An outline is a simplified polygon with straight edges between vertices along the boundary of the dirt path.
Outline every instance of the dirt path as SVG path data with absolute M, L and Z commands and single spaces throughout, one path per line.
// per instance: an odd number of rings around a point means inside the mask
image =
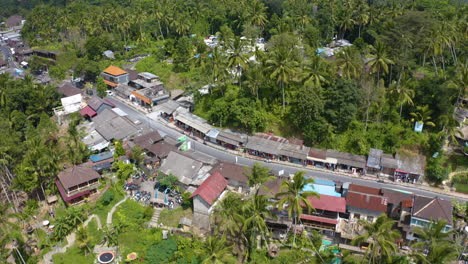
M 111 210 L 108 212 L 107 219 L 106 223 L 108 227 L 112 224 L 112 221 L 113 215 L 118 206 L 124 202 L 128 199 L 128 196 L 126 196 L 126 197 L 113 206 Z

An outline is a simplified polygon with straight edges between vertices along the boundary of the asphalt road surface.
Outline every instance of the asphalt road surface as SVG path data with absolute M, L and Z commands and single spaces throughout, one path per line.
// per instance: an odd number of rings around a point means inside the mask
M 393 183 L 380 183 L 375 180 L 360 179 L 337 174 L 330 172 L 326 172 L 308 169 L 307 167 L 301 168 L 275 163 L 270 163 L 262 162 L 263 165 L 268 167 L 273 171 L 277 172 L 283 170 L 285 175 L 289 175 L 301 170 L 306 172 L 307 176 L 315 178 L 330 180 L 334 181 L 349 182 L 356 184 L 378 188 L 390 188 L 413 192 L 418 195 L 433 197 L 437 196 L 449 200 L 455 199 L 461 201 L 468 201 L 467 199 L 461 198 L 420 189 L 397 185 Z M 149 118 L 144 114 L 125 104 L 118 100 L 108 97 L 115 105 L 127 113 L 131 118 L 140 120 L 143 126 L 147 126 L 159 131 L 163 137 L 165 135 L 175 138 L 182 136 L 182 134 L 175 130 L 170 128 L 159 122 Z M 255 162 L 260 162 L 256 160 L 242 157 L 208 146 L 194 140 L 192 146 L 193 149 L 211 156 L 221 161 L 225 161 L 238 164 L 244 166 L 252 167 Z

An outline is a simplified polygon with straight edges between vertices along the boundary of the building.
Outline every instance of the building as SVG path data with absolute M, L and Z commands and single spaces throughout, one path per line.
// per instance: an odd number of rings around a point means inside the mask
M 119 84 L 127 84 L 129 81 L 129 76 L 127 72 L 122 69 L 112 65 L 107 68 L 101 73 L 101 76 L 106 84 L 111 87 L 114 88 Z
M 193 199 L 193 221 L 195 225 L 199 230 L 208 231 L 210 230 L 210 215 L 213 210 L 214 205 L 216 200 L 221 198 L 224 191 L 228 184 L 228 181 L 219 173 L 214 173 L 205 180 L 196 190 L 196 191 L 189 197 Z
M 114 91 L 116 95 L 125 99 L 130 99 L 130 97 L 132 94 L 132 92 L 136 91 L 136 88 L 134 88 L 126 84 L 117 84 L 117 85 L 114 89 Z
M 376 149 L 371 148 L 367 159 L 366 170 L 366 174 L 373 174 L 379 176 L 393 176 L 398 165 L 397 160 L 393 158 L 393 156 L 388 154 L 384 154 L 382 150 Z
M 307 157 L 307 165 L 310 165 L 315 166 L 321 168 L 325 168 L 330 169 L 335 167 L 337 162 L 337 160 L 333 158 L 328 158 L 327 155 L 327 149 L 310 148 Z
M 136 102 L 142 106 L 147 107 L 151 107 L 155 105 L 159 104 L 169 99 L 169 95 L 166 89 L 161 86 L 156 87 L 144 88 L 144 89 L 132 91 L 130 97 L 129 95 L 130 100 Z
M 450 201 L 439 198 L 438 197 L 432 198 L 422 196 L 414 195 L 414 201 L 410 217 L 409 218 L 409 222 L 405 222 L 403 229 L 406 233 L 406 239 L 411 240 L 416 240 L 418 239 L 414 232 L 414 228 L 418 227 L 423 228 L 430 226 L 432 220 L 433 221 L 445 220 L 448 223 L 443 231 L 445 232 L 449 231 L 452 227 L 453 223 L 453 215 L 452 217 L 453 206 Z
M 71 205 L 76 204 L 81 202 L 87 197 L 92 194 L 97 192 L 97 189 L 99 184 L 98 180 L 100 176 L 96 171 L 91 168 L 87 167 L 83 165 L 79 165 L 67 169 L 59 173 L 58 178 L 56 182 L 57 187 L 61 196 L 66 203 Z
M 212 128 L 211 124 L 210 126 L 207 121 L 199 117 L 189 113 L 186 113 L 182 114 L 178 114 L 175 118 L 175 124 L 179 127 L 188 132 L 190 135 L 199 137 L 203 139 L 204 139 L 208 131 L 212 129 Z
M 87 105 L 87 106 L 83 108 L 80 112 L 81 115 L 86 118 L 92 118 L 107 109 L 111 109 L 115 107 L 113 103 L 106 99 L 102 99 L 96 96 L 94 96 L 88 100 Z
M 425 169 L 426 165 L 426 158 L 425 156 L 412 153 L 397 153 L 396 155 L 397 165 L 397 169 L 395 170 L 394 179 L 396 181 L 401 181 L 405 182 L 414 183 L 419 182 L 424 176 Z
M 64 96 L 65 97 L 67 97 L 79 94 L 83 95 L 83 90 L 80 89 L 72 85 L 71 83 L 67 82 L 58 88 L 58 92 Z
M 342 171 L 352 173 L 363 173 L 363 172 L 366 167 L 366 157 L 361 155 L 357 155 L 349 153 L 341 152 L 334 150 L 328 149 L 327 152 L 327 158 L 334 159 L 337 161 L 335 166 L 338 171 Z
M 131 80 L 128 84 L 138 89 L 152 88 L 156 88 L 159 89 L 163 88 L 163 84 L 160 80 L 159 76 L 156 75 L 148 72 L 141 72 L 143 73 L 138 73 L 137 78 L 133 80 Z
M 413 193 L 400 190 L 396 189 L 382 188 L 381 191 L 382 195 L 387 198 L 387 215 L 392 218 L 397 219 L 401 217 L 403 211 L 408 208 L 412 208 L 414 194 Z
M 211 129 L 206 135 L 206 139 L 213 143 L 217 144 L 230 149 L 235 150 L 239 149 L 242 146 L 247 142 L 247 140 L 246 136 L 242 136 L 238 134 L 226 131 L 221 131 L 215 128 Z
M 192 182 L 198 178 L 198 174 L 203 165 L 203 163 L 190 158 L 176 152 L 172 151 L 162 163 L 161 168 L 160 166 L 160 171 L 167 175 L 171 174 L 177 177 L 180 182 L 186 185 L 190 185 Z
M 157 109 L 153 110 L 156 112 L 159 112 L 161 117 L 167 120 L 172 121 L 174 117 L 174 114 L 179 107 L 182 107 L 177 102 L 170 99 L 162 103 L 157 106 Z
M 287 141 L 286 139 L 278 137 L 271 135 L 263 134 L 260 134 L 250 137 L 245 145 L 244 150 L 251 155 L 258 156 L 263 158 L 272 159 L 278 159 L 280 151 L 281 145 Z
M 306 208 L 304 208 L 303 214 L 301 217 L 301 221 L 306 229 L 315 229 L 320 230 L 322 234 L 326 235 L 332 238 L 335 236 L 335 233 L 341 233 L 339 222 L 341 221 L 340 214 L 346 214 L 346 201 L 344 198 L 340 197 L 325 195 L 320 195 L 320 198 L 312 197 L 307 197 L 314 210 L 308 212 Z
M 122 116 L 113 111 L 109 109 L 105 109 L 102 113 L 92 119 L 95 129 L 106 141 L 118 140 L 122 140 L 137 133 L 139 130 L 137 126 L 130 120 L 126 116 Z
M 383 196 L 382 195 L 380 189 L 365 186 L 350 184 L 348 189 L 346 192 L 346 200 L 347 210 L 349 214 L 349 220 L 355 219 L 356 220 L 360 219 L 365 220 L 370 222 L 374 222 L 379 216 L 387 212 L 388 198 Z
M 307 158 L 310 151 L 309 147 L 302 145 L 304 144 L 298 145 L 289 143 L 285 143 L 280 146 L 280 148 L 278 153 L 279 155 L 279 159 L 283 161 L 287 161 L 298 164 L 305 165 L 307 164 Z
M 231 163 L 227 162 L 219 162 L 210 170 L 209 174 L 219 173 L 226 179 L 228 180 L 228 185 L 233 188 L 236 188 L 240 193 L 249 189 L 247 174 L 248 176 L 251 172 L 251 168 L 245 167 Z
M 147 133 L 142 135 L 141 135 L 129 140 L 128 144 L 130 148 L 136 145 L 143 149 L 149 158 L 145 162 L 146 164 L 153 163 L 159 163 L 163 159 L 167 157 L 171 151 L 175 151 L 178 149 L 175 145 L 165 142 L 163 137 L 156 131 L 151 131 Z

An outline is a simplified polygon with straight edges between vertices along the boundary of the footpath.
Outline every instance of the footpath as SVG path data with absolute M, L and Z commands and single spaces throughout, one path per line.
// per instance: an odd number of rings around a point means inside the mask
M 305 166 L 283 161 L 272 160 L 271 163 L 279 164 L 290 167 L 300 168 L 304 170 L 312 171 L 316 171 L 328 173 L 369 181 L 374 181 L 380 180 L 384 183 L 427 191 L 451 196 L 468 200 L 468 194 L 461 193 L 430 186 L 419 184 L 415 184 L 399 182 L 395 182 L 388 180 L 381 179 L 376 176 L 363 175 L 359 175 L 319 168 L 314 166 Z M 181 133 L 188 136 L 193 140 L 204 143 L 209 146 L 236 156 L 246 158 L 263 162 L 265 159 L 251 155 L 238 151 L 231 150 L 222 146 L 191 136 L 183 130 L 171 123 L 159 117 L 158 120 L 151 119 L 171 129 L 176 130 Z M 146 115 L 151 112 L 139 106 L 127 102 L 115 95 L 113 99 L 117 100 L 134 109 L 142 114 Z

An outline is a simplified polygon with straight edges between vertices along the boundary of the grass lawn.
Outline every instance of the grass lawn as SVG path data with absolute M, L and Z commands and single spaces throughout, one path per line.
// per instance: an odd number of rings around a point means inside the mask
M 468 184 L 459 183 L 455 183 L 454 185 L 456 189 L 457 192 L 460 192 L 468 194 Z
M 124 195 L 120 188 L 121 188 L 121 186 L 117 184 L 113 187 L 112 186 L 105 192 L 113 192 L 114 194 L 114 198 L 108 205 L 104 205 L 100 202 L 100 198 L 95 205 L 90 214 L 96 214 L 100 219 L 102 224 L 105 224 L 107 219 L 107 215 L 113 206 L 124 198 Z
M 76 246 L 67 249 L 66 253 L 61 253 L 53 255 L 53 263 L 56 264 L 74 264 L 78 263 L 83 264 L 91 264 L 95 263 L 95 258 L 96 258 L 95 254 L 91 253 L 88 253 L 87 256 Z
M 96 219 L 92 219 L 94 220 L 90 221 L 87 227 L 88 234 L 91 236 L 91 243 L 92 245 L 96 245 L 101 243 L 103 239 L 103 232 L 100 228 L 99 230 L 98 227 Z M 104 225 L 106 224 L 104 223 L 103 223 Z
M 166 226 L 175 227 L 177 227 L 180 219 L 183 217 L 192 218 L 192 209 L 190 208 L 184 210 L 182 207 L 179 207 L 173 210 L 169 210 L 166 208 L 162 210 L 159 219 L 159 223 L 161 223 Z

